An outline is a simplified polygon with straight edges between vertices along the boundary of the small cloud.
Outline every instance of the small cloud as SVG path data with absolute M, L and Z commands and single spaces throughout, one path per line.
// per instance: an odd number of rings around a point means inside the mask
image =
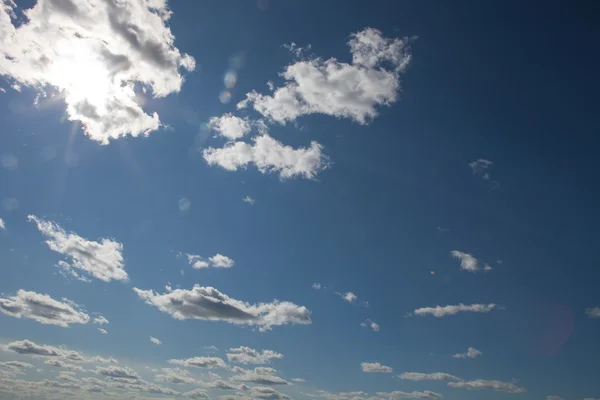
M 246 197 L 242 199 L 242 201 L 251 205 L 254 205 L 256 201 L 252 197 L 248 196 L 246 196 Z
M 109 322 L 104 316 L 100 315 L 99 315 L 93 319 L 93 324 L 98 324 L 100 325 L 109 324 Z
M 300 383 L 304 383 L 305 381 L 305 379 L 299 378 L 293 378 L 291 379 L 293 382 Z
M 200 269 L 213 267 L 214 268 L 229 268 L 233 267 L 235 263 L 233 259 L 218 253 L 213 256 L 205 259 L 199 255 L 195 254 L 186 254 L 187 259 L 190 264 L 195 269 Z
M 388 366 L 383 365 L 378 362 L 372 363 L 366 362 L 362 362 L 361 364 L 361 368 L 363 372 L 368 373 L 390 373 L 392 372 L 392 368 Z
M 469 168 L 470 167 L 474 175 L 479 176 L 485 180 L 490 180 L 489 169 L 493 166 L 494 162 L 484 159 L 479 159 L 470 163 L 469 164 Z
M 478 357 L 484 354 L 480 351 L 472 347 L 469 347 L 467 352 L 465 353 L 454 354 L 452 357 L 455 358 L 460 358 L 464 359 L 465 358 L 469 358 L 473 359 Z
M 376 322 L 369 319 L 368 319 L 359 324 L 363 327 L 370 327 L 373 331 L 378 332 L 380 331 L 380 326 Z
M 437 230 L 440 234 L 441 233 L 449 232 L 451 230 L 448 228 L 444 228 L 440 226 L 437 226 Z
M 97 328 L 97 329 L 100 333 L 104 335 L 108 334 L 108 331 L 102 328 Z
M 0 219 L 0 230 L 4 230 L 6 229 L 5 227 L 5 223 L 3 219 L 1 217 Z
M 319 283 L 313 283 L 312 286 L 313 289 L 320 290 L 322 287 L 323 286 Z
M 219 350 L 216 346 L 212 345 L 209 345 L 211 346 L 204 346 L 205 351 L 206 350 L 213 351 L 219 351 Z
M 587 314 L 589 318 L 600 318 L 600 307 L 596 307 L 592 308 L 588 308 L 586 311 L 586 315 Z
M 161 341 L 157 338 L 150 336 L 150 339 L 149 340 L 156 345 L 162 345 L 162 341 Z
M 471 254 L 463 252 L 456 250 L 450 252 L 451 256 L 459 260 L 460 260 L 460 269 L 463 270 L 474 273 L 482 269 L 487 272 L 491 271 L 493 268 L 486 263 L 482 263 Z
M 476 304 L 466 305 L 461 303 L 457 305 L 453 305 L 430 307 L 419 308 L 414 311 L 414 315 L 421 316 L 431 315 L 438 318 L 456 314 L 460 312 L 464 312 L 487 313 L 495 309 L 502 309 L 497 305 L 492 303 L 488 304 Z
M 485 264 L 484 268 L 484 272 L 488 272 L 493 270 L 493 269 L 490 265 L 486 264 Z
M 356 301 L 357 300 L 357 296 L 352 292 L 347 292 L 343 294 L 341 293 L 336 292 L 336 294 L 349 303 L 352 303 Z
M 490 380 L 476 379 L 478 380 L 468 381 L 449 382 L 448 386 L 456 388 L 461 388 L 469 390 L 475 390 L 486 389 L 503 392 L 510 393 L 523 393 L 527 391 L 524 388 L 520 387 L 513 383 L 509 382 L 504 382 L 496 380 Z

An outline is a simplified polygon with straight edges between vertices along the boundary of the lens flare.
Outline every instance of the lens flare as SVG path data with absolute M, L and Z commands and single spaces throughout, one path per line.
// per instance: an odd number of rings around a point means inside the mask
M 230 89 L 234 87 L 236 85 L 237 81 L 237 75 L 235 71 L 231 70 L 228 70 L 224 77 L 224 84 L 226 88 Z
M 221 103 L 226 104 L 230 102 L 231 100 L 231 94 L 229 91 L 225 90 L 223 90 L 219 95 L 219 101 L 220 99 Z

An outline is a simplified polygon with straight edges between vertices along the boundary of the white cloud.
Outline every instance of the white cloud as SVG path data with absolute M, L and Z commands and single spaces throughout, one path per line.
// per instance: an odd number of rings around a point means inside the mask
M 312 286 L 313 289 L 320 290 L 322 287 L 323 286 L 319 283 L 313 283 Z
M 154 337 L 153 338 L 151 335 L 149 340 L 156 345 L 161 345 L 162 343 L 163 342 L 158 339 Z
M 191 373 L 189 371 L 179 368 L 162 368 L 162 374 L 156 375 L 156 380 L 162 382 L 166 382 L 176 384 L 200 384 L 200 381 L 192 377 Z
M 209 129 L 217 132 L 222 136 L 228 139 L 233 140 L 240 139 L 251 131 L 251 124 L 247 117 L 243 118 L 237 117 L 230 113 L 227 113 L 219 117 L 211 117 L 207 125 Z
M 219 350 L 216 346 L 212 345 L 208 346 L 204 346 L 203 348 L 206 350 L 214 351 L 218 351 Z
M 195 269 L 199 269 L 212 267 L 217 268 L 229 268 L 233 267 L 235 263 L 234 260 L 218 253 L 211 257 L 206 260 L 202 257 L 198 255 L 194 254 L 186 254 L 187 259 L 190 264 Z
M 489 380 L 477 379 L 479 380 L 465 381 L 453 382 L 449 382 L 447 385 L 456 388 L 461 388 L 470 390 L 487 389 L 504 392 L 511 393 L 523 393 L 527 391 L 525 389 L 520 387 L 513 383 L 508 382 L 504 382 L 496 380 Z
M 461 381 L 462 379 L 456 376 L 450 374 L 437 372 L 435 373 L 426 373 L 410 372 L 406 372 L 398 376 L 401 380 L 424 381 Z
M 104 316 L 100 315 L 99 315 L 93 319 L 93 324 L 98 324 L 100 325 L 109 324 L 109 322 Z
M 258 112 L 270 120 L 283 124 L 289 121 L 293 121 L 300 116 L 317 113 L 342 118 L 348 118 L 363 124 L 376 117 L 378 106 L 388 106 L 397 100 L 400 84 L 399 76 L 409 63 L 411 57 L 406 45 L 407 40 L 385 38 L 377 29 L 367 28 L 351 36 L 349 43 L 352 59 L 351 63 L 340 62 L 334 58 L 325 60 L 313 57 L 287 66 L 281 75 L 286 81 L 284 86 L 275 89 L 272 95 L 259 94 L 255 91 L 248 93 L 246 99 L 238 104 L 238 108 L 244 108 L 250 105 Z
M 444 398 L 442 394 L 426 390 L 421 392 L 416 391 L 410 392 L 397 391 L 389 392 L 377 392 L 377 395 L 382 398 L 387 398 L 391 400 L 394 399 L 439 399 Z
M 229 171 L 235 171 L 246 168 L 250 164 L 254 164 L 259 171 L 264 174 L 277 171 L 282 179 L 301 177 L 314 180 L 317 174 L 328 167 L 329 163 L 328 159 L 322 152 L 322 146 L 315 141 L 311 142 L 310 147 L 294 148 L 284 145 L 267 134 L 262 134 L 253 138 L 251 144 L 241 141 L 230 143 L 221 148 L 208 148 L 203 150 L 203 156 L 206 162 L 212 166 L 217 165 Z
M 472 347 L 469 347 L 466 353 L 463 353 L 455 354 L 451 357 L 456 358 L 469 358 L 473 359 L 483 354 L 482 352 Z
M 232 363 L 245 364 L 265 364 L 269 363 L 272 359 L 281 359 L 284 357 L 283 354 L 270 350 L 266 350 L 258 351 L 248 347 L 242 346 L 237 348 L 233 348 L 228 351 L 232 352 L 226 354 L 228 361 Z
M 28 216 L 28 221 L 34 221 L 39 231 L 47 237 L 46 243 L 50 249 L 61 254 L 70 259 L 71 264 L 63 263 L 67 265 L 69 270 L 73 268 L 81 270 L 90 275 L 105 282 L 116 280 L 124 281 L 128 280 L 128 275 L 124 268 L 123 256 L 122 254 L 123 248 L 122 244 L 113 240 L 101 237 L 100 242 L 94 241 L 90 241 L 74 233 L 67 233 L 64 229 L 54 222 L 42 220 L 32 215 Z
M 339 293 L 336 293 L 346 301 L 350 303 L 352 303 L 356 301 L 357 300 L 357 296 L 352 292 L 347 292 L 343 294 Z
M 419 308 L 414 311 L 414 314 L 419 316 L 432 315 L 438 318 L 444 317 L 450 315 L 454 315 L 460 312 L 469 312 L 486 313 L 500 307 L 497 305 L 492 303 L 490 304 L 478 304 L 466 305 L 461 303 L 457 305 L 453 305 L 430 307 Z
M 460 269 L 473 273 L 479 271 L 483 267 L 486 272 L 487 272 L 493 269 L 488 264 L 483 264 L 470 254 L 455 250 L 450 252 L 451 256 L 459 260 L 460 260 Z
M 290 398 L 289 396 L 274 389 L 270 387 L 253 387 L 250 391 L 250 395 L 254 398 L 262 399 L 285 400 L 289 400 Z
M 493 162 L 485 159 L 479 159 L 470 163 L 469 164 L 469 168 L 470 167 L 474 175 L 480 176 L 483 180 L 490 180 L 491 176 L 490 177 L 489 169 L 493 166 Z
M 215 368 L 224 368 L 228 365 L 220 358 L 216 357 L 192 357 L 194 358 L 180 359 L 172 359 L 168 360 L 168 363 L 185 367 L 191 367 L 212 369 Z
M 388 366 L 383 365 L 378 362 L 372 363 L 366 362 L 362 362 L 361 364 L 361 368 L 363 372 L 370 373 L 390 373 L 392 372 L 392 368 Z
M 94 372 L 108 378 L 115 379 L 121 379 L 132 380 L 136 381 L 141 379 L 140 375 L 132 369 L 128 367 L 123 367 L 112 365 L 105 367 L 97 367 Z
M 61 302 L 56 300 L 45 294 L 41 294 L 31 291 L 19 290 L 16 296 L 0 298 L 0 312 L 18 318 L 26 318 L 35 320 L 43 324 L 57 325 L 63 327 L 67 327 L 71 324 L 86 324 L 90 319 L 89 315 L 84 312 L 79 310 L 79 306 L 72 302 Z
M 586 309 L 586 314 L 587 314 L 589 318 L 600 318 L 600 307 L 593 307 L 595 308 L 590 308 Z
M 292 378 L 291 381 L 298 383 L 304 383 L 305 381 L 305 379 L 299 378 Z
M 66 369 L 72 371 L 84 371 L 84 370 L 81 366 L 67 363 L 57 359 L 52 359 L 44 361 L 45 366 L 46 365 L 51 366 L 53 367 Z
M 360 323 L 360 325 L 363 327 L 370 327 L 373 331 L 378 332 L 380 331 L 380 326 L 376 322 L 369 319 L 368 319 Z
M 110 140 L 129 134 L 133 136 L 146 135 L 160 126 L 158 113 L 149 115 L 143 109 L 134 85 L 155 97 L 163 97 L 180 91 L 183 81 L 178 69 L 195 70 L 195 60 L 187 54 L 182 54 L 174 45 L 174 38 L 167 24 L 170 16 L 166 0 L 105 2 L 101 0 L 65 1 L 38 0 L 37 4 L 27 11 L 27 19 L 18 26 L 12 25 L 11 16 L 16 5 L 11 1 L 5 2 L 0 12 L 0 73 L 21 85 L 46 90 L 52 86 L 65 100 L 69 120 L 80 121 L 90 138 L 105 144 Z
M 252 197 L 248 196 L 246 196 L 246 197 L 242 199 L 242 201 L 251 205 L 254 205 L 256 201 Z
M 209 261 L 213 267 L 222 268 L 229 268 L 233 267 L 235 263 L 234 260 L 226 256 L 225 256 L 218 253 L 217 254 L 211 257 L 209 257 Z
M 0 219 L 0 230 L 4 230 L 6 229 L 5 227 L 5 223 L 3 219 L 1 217 Z
M 184 393 L 184 396 L 193 399 L 203 399 L 207 400 L 210 398 L 208 394 L 205 390 L 201 389 L 194 389 L 194 390 Z
M 97 328 L 97 329 L 100 333 L 104 335 L 108 334 L 108 331 L 105 329 L 101 328 Z
M 251 370 L 247 370 L 240 368 L 235 368 L 236 372 L 241 372 L 241 374 L 233 376 L 232 379 L 238 381 L 257 384 L 268 385 L 289 385 L 290 383 L 282 378 L 276 375 L 277 371 L 275 369 L 268 367 L 258 367 Z
M 282 302 L 275 300 L 269 303 L 252 304 L 234 299 L 211 287 L 202 287 L 197 284 L 190 290 L 178 289 L 161 295 L 151 290 L 142 290 L 134 288 L 134 292 L 148 304 L 155 306 L 161 311 L 169 314 L 174 318 L 181 320 L 190 319 L 195 319 L 215 321 L 223 321 L 235 324 L 258 326 L 261 331 L 269 330 L 274 326 L 290 324 L 311 324 L 310 311 L 305 307 L 289 302 Z
M 203 384 L 207 387 L 212 388 L 226 390 L 235 390 L 239 391 L 243 390 L 247 390 L 248 388 L 245 384 L 235 385 L 233 383 L 225 381 L 221 379 L 216 379 L 218 380 L 210 381 Z
M 45 345 L 40 345 L 28 340 L 24 340 L 20 341 L 14 341 L 4 346 L 4 349 L 8 351 L 13 351 L 20 354 L 25 355 L 43 357 L 55 357 L 78 362 L 83 362 L 85 359 L 82 354 L 76 351 L 58 348 L 53 346 Z

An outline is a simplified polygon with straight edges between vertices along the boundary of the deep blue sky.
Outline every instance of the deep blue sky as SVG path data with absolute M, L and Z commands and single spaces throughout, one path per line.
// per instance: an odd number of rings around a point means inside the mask
M 272 364 L 284 378 L 302 377 L 307 382 L 280 390 L 297 399 L 302 393 L 364 391 L 374 396 L 375 392 L 432 390 L 448 400 L 513 397 L 526 400 L 555 395 L 567 399 L 600 398 L 600 382 L 593 378 L 600 368 L 600 320 L 586 316 L 586 309 L 598 306 L 600 195 L 597 185 L 599 32 L 599 6 L 594 2 L 477 2 L 365 1 L 327 2 L 272 1 L 262 10 L 252 1 L 169 2 L 176 48 L 196 58 L 197 70 L 187 73 L 180 92 L 144 105 L 171 127 L 136 138 L 119 138 L 104 146 L 86 136 L 78 123 L 65 120 L 62 101 L 34 108 L 35 87 L 12 91 L 9 78 L 2 83 L 0 153 L 16 158 L 19 165 L 0 169 L 0 215 L 7 228 L 0 232 L 0 292 L 7 298 L 21 289 L 67 298 L 110 319 L 107 335 L 99 335 L 92 324 L 63 328 L 0 314 L 1 343 L 24 339 L 117 358 L 143 374 L 143 366 L 166 367 L 166 359 L 207 355 L 204 346 L 215 345 L 221 352 L 237 346 L 275 350 L 286 356 Z M 269 92 L 265 83 L 284 84 L 278 74 L 295 59 L 282 45 L 293 42 L 322 57 L 349 63 L 348 36 L 369 26 L 389 37 L 415 37 L 411 42 L 412 62 L 401 75 L 401 98 L 388 107 L 377 106 L 379 115 L 366 126 L 347 119 L 318 114 L 299 117 L 294 123 L 270 125 L 270 136 L 296 148 L 317 140 L 332 163 L 314 179 L 281 180 L 277 174 L 262 174 L 253 167 L 233 172 L 209 165 L 202 159 L 202 148 L 223 145 L 202 127 L 210 118 L 229 112 L 255 119 L 261 116 L 251 109 L 236 111 L 235 105 L 250 91 Z M 131 288 L 163 290 L 168 281 L 175 287 L 212 286 L 234 298 L 252 303 L 282 299 L 311 309 L 312 325 L 275 326 L 268 332 L 222 322 L 177 320 L 140 300 Z M 89 240 L 108 237 L 122 243 L 128 282 L 82 282 L 62 277 L 54 266 L 63 257 L 49 249 L 28 214 L 49 220 Z M 519 394 L 452 388 L 441 382 L 399 380 L 395 376 L 403 372 L 445 372 L 466 379 L 515 381 L 528 392 Z M 441 318 L 405 315 L 416 308 L 493 302 L 505 308 L 487 313 L 462 313 Z M 179 252 L 209 256 L 219 252 L 236 260 L 232 269 L 193 270 Z M 230 104 L 222 104 L 218 98 L 232 56 L 243 60 Z M 452 249 L 471 254 L 495 268 L 490 273 L 461 271 Z M 492 160 L 491 181 L 472 173 L 469 163 L 478 159 Z M 362 373 L 360 362 L 378 362 L 393 368 L 393 374 Z M 450 357 L 475 346 L 484 355 L 471 360 Z M 350 305 L 334 293 L 351 291 L 359 300 Z M 367 317 L 382 326 L 380 332 L 359 326 Z M 192 204 L 182 213 L 178 204 L 183 197 Z M 0 352 L 0 362 L 14 359 L 14 353 Z M 163 345 L 155 347 L 147 336 L 159 337 Z M 326 287 L 318 291 L 310 287 L 316 281 Z M 250 195 L 256 204 L 241 202 Z M 59 372 L 46 368 L 47 377 Z

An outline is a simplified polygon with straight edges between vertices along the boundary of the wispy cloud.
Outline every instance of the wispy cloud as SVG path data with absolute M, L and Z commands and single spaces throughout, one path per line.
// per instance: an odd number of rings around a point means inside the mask
M 600 318 L 600 307 L 593 307 L 595 308 L 590 308 L 586 309 L 586 316 L 587 314 L 589 318 Z
M 439 399 L 443 398 L 443 395 L 439 393 L 426 390 L 421 392 L 416 391 L 410 392 L 397 391 L 389 392 L 377 392 L 377 396 L 381 398 L 393 400 L 396 399 Z
M 472 347 L 469 347 L 466 353 L 461 353 L 455 354 L 451 357 L 456 358 L 469 358 L 473 359 L 478 357 L 484 354 L 480 351 Z
M 180 359 L 172 359 L 168 360 L 168 363 L 185 367 L 190 367 L 211 369 L 216 368 L 224 368 L 227 366 L 224 360 L 220 358 L 216 357 L 192 357 L 194 358 Z
M 362 362 L 361 364 L 361 368 L 363 372 L 370 373 L 390 373 L 392 372 L 392 368 L 388 366 L 383 365 L 378 362 L 371 363 L 369 362 Z
M 361 322 L 360 326 L 365 327 L 370 327 L 373 331 L 378 332 L 380 331 L 380 325 L 374 321 L 370 320 L 371 319 L 366 319 L 365 321 Z
M 249 196 L 247 196 L 243 198 L 242 201 L 251 205 L 254 205 L 256 203 L 255 199 Z
M 432 373 L 405 372 L 398 376 L 401 380 L 424 381 L 461 381 L 462 379 L 456 376 L 450 374 L 438 372 Z
M 474 390 L 485 389 L 510 393 L 523 393 L 527 391 L 524 388 L 520 387 L 513 383 L 509 382 L 504 382 L 496 380 L 487 380 L 479 379 L 477 380 L 467 381 L 449 382 L 448 386 L 456 388 L 461 388 L 470 390 Z
M 284 357 L 283 354 L 276 352 L 272 350 L 255 350 L 251 348 L 244 346 L 239 347 L 230 349 L 226 355 L 229 362 L 233 363 L 244 364 L 266 364 L 275 359 L 280 359 Z
M 438 318 L 456 314 L 460 312 L 465 312 L 486 313 L 496 309 L 501 308 L 497 305 L 492 303 L 488 304 L 476 304 L 466 305 L 461 303 L 457 305 L 453 305 L 430 307 L 419 308 L 414 311 L 414 315 L 421 316 L 431 315 Z

